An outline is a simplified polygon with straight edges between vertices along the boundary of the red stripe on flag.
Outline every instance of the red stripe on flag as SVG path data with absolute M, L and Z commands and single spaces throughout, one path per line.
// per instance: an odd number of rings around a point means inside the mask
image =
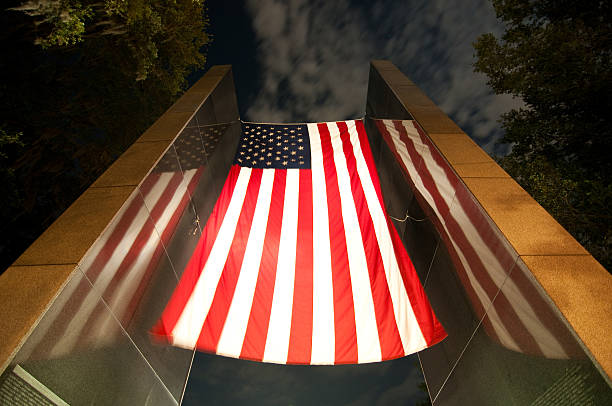
M 257 203 L 263 170 L 259 169 L 252 169 L 251 175 L 242 207 L 229 252 L 210 308 L 197 341 L 197 346 L 200 350 L 215 352 L 232 302 L 250 232 L 255 209 Z
M 404 351 L 394 315 L 392 302 L 385 274 L 379 245 L 377 239 L 371 237 L 375 236 L 374 226 L 361 181 L 357 171 L 357 166 L 349 133 L 345 122 L 339 122 L 338 124 L 351 183 L 351 187 L 361 231 L 361 235 L 367 262 L 379 338 L 381 349 L 382 361 L 402 356 Z M 362 152 L 364 147 L 362 144 Z
M 390 219 L 387 219 L 387 224 L 389 228 L 394 249 L 401 275 L 416 319 L 420 327 L 424 338 L 428 346 L 433 345 L 443 340 L 447 335 L 445 331 L 435 315 L 433 310 L 429 304 L 427 297 L 412 263 L 404 248 L 400 238 Z
M 212 212 L 208 220 L 200 238 L 201 244 L 198 244 L 178 284 L 176 289 L 157 324 L 152 328 L 151 333 L 161 339 L 165 340 L 171 337 L 172 332 L 197 283 L 217 236 L 233 194 L 234 190 L 240 171 L 240 166 L 234 165 L 230 170 L 228 177 Z
M 240 358 L 261 361 L 263 358 L 268 330 L 275 282 L 284 205 L 287 170 L 275 170 L 274 175 L 274 180 L 267 226 L 262 255 L 251 311 L 241 352 Z
M 326 185 L 327 201 L 329 216 L 329 230 L 331 249 L 331 263 L 333 287 L 334 307 L 335 344 L 335 363 L 356 363 L 358 358 L 354 305 L 353 301 L 346 240 L 338 181 L 330 135 L 327 124 L 318 124 L 318 130 L 321 138 L 321 142 Z
M 311 170 L 299 170 L 299 183 L 298 220 L 294 290 L 290 337 L 288 352 L 287 363 L 296 364 L 309 364 L 311 360 L 312 344 L 313 312 L 313 212 L 312 189 L 312 175 Z
M 371 151 L 369 142 L 365 128 L 362 120 L 356 120 L 355 122 L 360 144 L 362 148 L 362 152 L 375 190 L 379 201 L 385 215 L 386 215 L 386 210 L 383 199 L 382 194 L 378 173 L 376 168 L 374 159 Z

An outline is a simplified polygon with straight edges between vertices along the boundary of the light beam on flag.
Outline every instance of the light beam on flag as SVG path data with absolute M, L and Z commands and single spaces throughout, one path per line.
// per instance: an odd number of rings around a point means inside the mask
M 397 358 L 426 348 L 442 340 L 447 335 L 434 315 L 412 264 L 395 229 L 386 214 L 376 170 L 362 120 L 297 125 L 271 124 L 246 124 L 232 168 L 195 251 L 169 303 L 152 331 L 153 335 L 174 345 L 237 358 L 285 364 L 336 364 L 373 362 Z

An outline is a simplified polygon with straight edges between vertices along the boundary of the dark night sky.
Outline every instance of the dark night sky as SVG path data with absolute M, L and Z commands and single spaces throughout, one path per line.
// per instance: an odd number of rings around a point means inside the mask
M 473 0 L 461 2 L 421 0 L 359 3 L 348 1 L 321 2 L 301 0 L 282 2 L 271 0 L 234 1 L 214 0 L 207 2 L 214 41 L 209 47 L 206 69 L 215 64 L 232 64 L 241 116 L 246 121 L 277 122 L 325 121 L 356 118 L 364 115 L 369 59 L 390 59 L 486 150 L 492 151 L 501 131 L 496 121 L 500 114 L 516 104 L 511 98 L 492 95 L 483 76 L 472 73 L 473 51 L 471 44 L 480 33 L 501 31 L 488 0 Z M 264 364 L 196 353 L 184 400 L 185 405 L 214 404 L 293 405 L 361 405 L 414 404 L 426 396 L 416 385 L 423 380 L 416 355 L 392 361 L 359 366 L 313 367 Z M 191 79 L 196 79 L 204 73 L 199 71 Z
M 502 32 L 489 0 L 467 0 L 460 3 L 450 0 L 397 0 L 374 2 L 342 0 L 330 2 L 298 0 L 287 1 L 267 0 L 244 0 L 228 2 L 215 0 L 207 2 L 214 41 L 208 52 L 207 68 L 215 64 L 232 64 L 242 118 L 251 121 L 279 122 L 328 121 L 355 118 L 364 116 L 369 64 L 370 59 L 389 59 L 417 85 L 487 151 L 503 153 L 505 149 L 494 146 L 502 133 L 497 120 L 501 113 L 521 104 L 509 96 L 498 96 L 491 93 L 484 75 L 473 73 L 474 51 L 471 45 L 481 33 L 492 32 L 498 34 Z
M 183 405 L 291 405 L 295 406 L 302 405 L 412 405 L 427 397 L 416 385 L 423 381 L 416 355 L 386 362 L 360 365 L 326 366 L 294 366 L 267 364 L 227 358 L 197 352 L 186 391 Z

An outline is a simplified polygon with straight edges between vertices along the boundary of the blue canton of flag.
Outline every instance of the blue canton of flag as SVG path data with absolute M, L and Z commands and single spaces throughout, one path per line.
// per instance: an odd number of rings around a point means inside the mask
M 243 167 L 270 169 L 309 169 L 311 165 L 310 148 L 307 126 L 303 125 L 284 125 L 250 124 L 244 123 L 243 132 L 234 163 Z

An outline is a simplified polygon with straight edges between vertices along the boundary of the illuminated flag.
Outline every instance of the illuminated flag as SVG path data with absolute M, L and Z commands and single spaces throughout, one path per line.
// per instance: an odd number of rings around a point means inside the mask
M 407 180 L 413 184 L 413 189 L 421 207 L 428 208 L 432 213 L 432 218 L 453 261 L 458 277 L 468 296 L 477 319 L 482 321 L 487 333 L 493 340 L 514 351 L 552 358 L 569 358 L 580 354 L 581 350 L 576 347 L 573 339 L 527 274 L 528 270 L 515 266 L 510 277 L 506 274 L 516 257 L 512 250 L 470 194 L 426 135 L 413 120 L 376 120 L 377 127 L 402 168 Z
M 216 205 L 203 231 L 201 239 L 169 303 L 151 333 L 175 345 L 233 357 L 267 362 L 299 364 L 333 364 L 373 362 L 396 358 L 421 350 L 442 340 L 446 335 L 431 309 L 412 264 L 394 227 L 387 218 L 376 171 L 362 120 L 341 122 L 297 125 L 245 124 L 235 160 Z

